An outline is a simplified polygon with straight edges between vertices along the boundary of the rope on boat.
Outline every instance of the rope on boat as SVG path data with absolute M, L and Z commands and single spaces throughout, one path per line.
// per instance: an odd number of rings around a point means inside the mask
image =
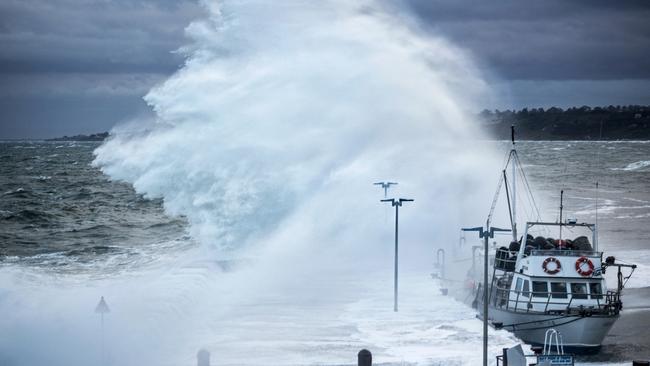
M 539 220 L 541 216 L 539 209 L 537 205 L 530 186 L 527 176 L 520 160 L 518 154 L 515 154 L 515 158 L 517 163 L 520 167 L 519 172 L 522 178 L 522 179 L 526 186 L 526 192 L 528 193 L 527 197 L 529 201 L 537 216 L 537 220 Z
M 580 320 L 584 318 L 584 316 L 580 316 L 560 324 L 555 324 L 547 326 L 543 326 L 530 328 L 521 328 L 518 330 L 532 330 L 545 329 L 551 327 L 562 326 Z M 522 325 L 532 323 L 536 323 L 548 321 L 551 321 L 564 318 L 568 318 L 567 316 L 564 316 L 560 317 L 551 319 L 543 320 L 528 322 L 517 323 L 508 325 L 504 325 L 501 327 L 512 327 L 514 331 L 515 326 L 520 325 Z

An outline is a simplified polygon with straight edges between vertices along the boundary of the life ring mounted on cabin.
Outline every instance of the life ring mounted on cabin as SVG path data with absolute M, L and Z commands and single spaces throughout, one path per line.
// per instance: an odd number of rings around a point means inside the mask
M 542 265 L 544 272 L 548 274 L 554 275 L 561 271 L 561 264 L 559 260 L 557 258 L 553 257 L 549 257 L 544 260 L 544 261 Z M 551 265 L 549 267 L 549 264 L 553 264 Z
M 576 270 L 577 273 L 584 277 L 591 276 L 594 271 L 594 267 L 595 268 L 593 263 L 588 257 L 582 256 L 576 260 L 575 266 Z M 587 268 L 585 270 L 585 264 Z

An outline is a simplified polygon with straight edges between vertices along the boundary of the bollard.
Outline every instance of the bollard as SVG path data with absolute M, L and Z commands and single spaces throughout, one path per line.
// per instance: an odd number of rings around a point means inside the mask
M 371 352 L 366 349 L 363 349 L 359 351 L 358 356 L 358 366 L 371 366 L 372 364 L 372 356 Z
M 632 364 L 632 366 L 650 366 L 650 361 L 636 360 L 634 360 Z
M 210 354 L 207 350 L 203 349 L 202 349 L 198 351 L 197 356 L 197 366 L 210 366 Z

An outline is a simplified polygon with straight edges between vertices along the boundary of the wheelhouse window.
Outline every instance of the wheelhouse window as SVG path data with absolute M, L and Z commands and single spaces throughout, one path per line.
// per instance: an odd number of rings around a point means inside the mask
M 591 299 L 602 299 L 603 295 L 602 294 L 602 288 L 600 283 L 596 282 L 594 283 L 590 283 L 589 285 L 591 297 Z
M 524 280 L 523 285 L 522 291 L 522 295 L 525 297 L 530 297 L 530 293 L 529 282 L 528 280 Z
M 571 293 L 573 298 L 576 299 L 587 299 L 587 284 L 585 283 L 571 283 Z
M 515 290 L 516 293 L 519 293 L 521 291 L 522 285 L 522 280 L 521 278 L 517 278 Z
M 552 298 L 567 298 L 567 287 L 566 283 L 562 282 L 551 282 L 551 294 Z
M 534 297 L 540 297 L 547 298 L 548 296 L 548 283 L 546 282 L 536 281 L 532 281 L 533 298 Z

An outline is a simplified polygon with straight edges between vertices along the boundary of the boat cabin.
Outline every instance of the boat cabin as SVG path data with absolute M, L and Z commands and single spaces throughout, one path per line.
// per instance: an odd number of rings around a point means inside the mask
M 556 226 L 561 224 L 533 222 L 526 225 L 526 231 L 523 237 L 527 239 L 522 251 L 522 243 L 512 242 L 510 248 L 498 248 L 494 260 L 494 270 L 489 300 L 492 306 L 510 311 L 553 313 L 586 312 L 591 313 L 612 311 L 611 306 L 613 299 L 609 299 L 614 293 L 607 293 L 605 280 L 601 273 L 602 253 L 597 251 L 596 232 L 595 224 L 562 224 L 587 228 L 594 234 L 590 243 L 584 235 L 573 240 L 557 240 L 539 237 L 534 238 L 528 234 L 529 229 L 536 226 Z

